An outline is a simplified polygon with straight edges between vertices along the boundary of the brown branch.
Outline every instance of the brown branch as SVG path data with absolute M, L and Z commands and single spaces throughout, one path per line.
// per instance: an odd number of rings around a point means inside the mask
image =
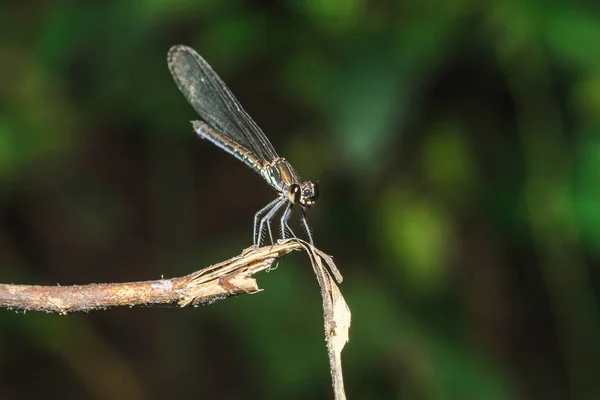
M 63 314 L 125 306 L 154 306 L 159 305 L 196 306 L 211 303 L 232 296 L 244 293 L 253 293 L 260 290 L 253 275 L 272 267 L 274 261 L 292 251 L 303 249 L 299 242 L 289 240 L 275 245 L 258 248 L 251 247 L 243 251 L 241 255 L 182 277 L 138 282 L 60 286 L 18 285 L 0 284 L 0 308 L 31 311 L 57 312 Z
M 241 255 L 182 277 L 140 282 L 62 286 L 47 286 L 0 284 L 0 308 L 34 311 L 54 312 L 64 314 L 75 312 L 98 310 L 122 306 L 141 306 L 174 305 L 181 307 L 208 304 L 232 296 L 244 293 L 254 293 L 260 290 L 253 275 L 261 271 L 270 269 L 276 260 L 292 251 L 303 250 L 308 254 L 320 287 L 323 301 L 325 337 L 327 344 L 335 400 L 345 400 L 341 359 L 341 352 L 347 342 L 351 316 L 350 311 L 335 282 L 341 283 L 342 277 L 331 257 L 304 241 L 294 239 L 280 242 L 276 245 L 257 248 L 252 247 L 243 251 Z

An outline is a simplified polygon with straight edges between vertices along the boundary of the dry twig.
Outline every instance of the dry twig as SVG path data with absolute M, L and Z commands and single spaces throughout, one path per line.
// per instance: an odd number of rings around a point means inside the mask
M 66 314 L 75 312 L 90 311 L 122 306 L 141 306 L 174 305 L 182 307 L 208 304 L 232 296 L 245 293 L 254 293 L 260 291 L 253 274 L 270 269 L 276 260 L 292 251 L 303 250 L 308 254 L 319 283 L 323 300 L 325 332 L 335 397 L 340 400 L 345 398 L 341 365 L 341 352 L 347 340 L 350 323 L 350 311 L 331 275 L 341 284 L 342 278 L 331 257 L 301 240 L 293 239 L 280 242 L 274 245 L 257 248 L 252 247 L 243 251 L 241 255 L 182 277 L 139 282 L 61 286 L 18 285 L 0 284 L 0 308 Z
M 48 286 L 0 284 L 0 307 L 19 310 L 53 312 L 64 314 L 75 312 L 88 311 L 123 306 L 143 306 L 164 305 L 195 306 L 209 303 L 242 293 L 253 293 L 259 291 L 256 281 L 252 276 L 258 272 L 269 269 L 275 260 L 292 251 L 301 249 L 301 245 L 297 242 L 288 241 L 283 243 L 259 248 L 247 248 L 241 255 L 182 277 L 149 281 L 65 286 Z

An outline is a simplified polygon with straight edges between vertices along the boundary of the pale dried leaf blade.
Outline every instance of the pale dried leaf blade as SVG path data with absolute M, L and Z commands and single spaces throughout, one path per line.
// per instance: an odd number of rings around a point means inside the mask
M 332 275 L 341 283 L 342 278 L 331 257 L 307 243 L 303 242 L 303 246 L 309 257 L 314 271 L 319 284 L 323 302 L 325 339 L 326 339 L 335 400 L 345 400 L 346 398 L 344 387 L 341 357 L 341 352 L 345 345 L 349 339 L 349 331 L 351 314 L 349 308 L 336 284 Z M 329 267 L 329 271 L 324 265 L 323 262 Z
M 334 395 L 336 400 L 346 400 L 343 376 L 341 353 L 345 345 L 349 339 L 349 332 L 351 313 L 339 289 L 329 274 L 325 277 L 328 281 L 330 288 L 329 297 L 329 303 L 333 305 L 330 312 L 329 321 L 327 321 L 327 314 L 325 323 L 326 331 L 326 337 Z
M 335 325 L 335 330 L 332 341 L 334 346 L 334 350 L 341 353 L 346 344 L 349 340 L 349 332 L 351 321 L 351 312 L 339 289 L 335 283 L 331 282 L 333 304 L 333 318 Z

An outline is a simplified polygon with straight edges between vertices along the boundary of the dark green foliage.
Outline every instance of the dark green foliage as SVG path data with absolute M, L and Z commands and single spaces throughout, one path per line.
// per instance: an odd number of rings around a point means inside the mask
M 600 235 L 600 13 L 593 2 L 553 1 L 303 1 L 265 2 L 231 1 L 4 2 L 0 7 L 0 278 L 1 283 L 64 284 L 152 279 L 182 275 L 236 254 L 252 243 L 252 216 L 276 194 L 256 174 L 206 141 L 196 139 L 188 121 L 197 118 L 173 82 L 165 63 L 171 44 L 190 44 L 211 63 L 285 158 L 307 179 L 320 180 L 321 196 L 309 215 L 316 245 L 334 257 L 344 276 L 343 292 L 354 314 L 351 339 L 343 355 L 347 390 L 350 399 L 600 399 L 600 321 L 598 312 Z M 198 309 L 129 309 L 66 317 L 0 312 L 0 398 L 303 399 L 331 398 L 330 379 L 323 337 L 319 292 L 307 259 L 292 254 L 259 281 L 267 291 Z

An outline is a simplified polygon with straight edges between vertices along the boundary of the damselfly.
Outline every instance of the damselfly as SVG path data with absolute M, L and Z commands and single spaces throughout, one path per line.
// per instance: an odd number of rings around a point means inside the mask
M 189 47 L 178 45 L 171 48 L 168 54 L 168 66 L 179 89 L 199 115 L 203 121 L 192 121 L 194 130 L 200 137 L 209 141 L 232 155 L 260 174 L 279 193 L 278 197 L 256 213 L 254 219 L 253 240 L 255 245 L 260 246 L 263 230 L 265 226 L 273 244 L 270 222 L 279 209 L 285 206 L 280 222 L 282 238 L 286 238 L 286 229 L 295 237 L 288 223 L 294 204 L 300 205 L 302 211 L 301 220 L 312 246 L 313 240 L 306 218 L 306 212 L 314 204 L 319 192 L 317 183 L 309 181 L 301 181 L 294 170 L 285 158 L 279 157 L 271 144 L 263 132 L 245 111 L 225 84 L 210 66 L 196 51 Z

